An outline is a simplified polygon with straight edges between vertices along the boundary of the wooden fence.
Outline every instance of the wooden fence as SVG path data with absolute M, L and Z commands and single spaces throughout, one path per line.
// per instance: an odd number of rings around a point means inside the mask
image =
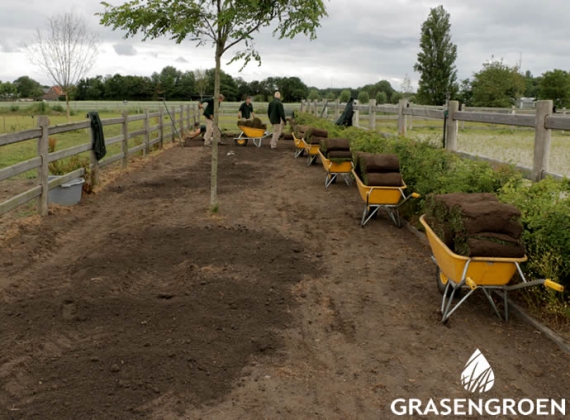
M 90 183 L 94 186 L 98 181 L 99 168 L 121 160 L 123 169 L 127 167 L 130 156 L 142 151 L 145 156 L 150 151 L 150 147 L 156 144 L 162 147 L 165 140 L 175 141 L 177 131 L 180 135 L 200 119 L 197 105 L 188 105 L 170 108 L 170 115 L 164 110 L 152 113 L 147 110 L 141 115 L 133 115 L 129 116 L 127 111 L 123 111 L 122 116 L 117 118 L 103 119 L 101 124 L 105 127 L 115 125 L 121 125 L 121 135 L 105 139 L 106 147 L 121 142 L 121 152 L 97 161 L 92 147 L 91 128 L 90 120 L 73 123 L 50 126 L 48 117 L 44 116 L 38 117 L 38 128 L 8 134 L 0 135 L 0 147 L 25 141 L 37 139 L 37 156 L 33 158 L 5 168 L 0 169 L 0 181 L 7 179 L 34 169 L 38 171 L 38 185 L 27 191 L 0 203 L 0 215 L 36 199 L 39 214 L 43 216 L 48 214 L 48 191 L 85 174 L 85 168 L 80 168 L 48 182 L 49 163 L 86 152 L 91 151 L 89 170 Z M 59 151 L 50 153 L 48 148 L 49 136 L 85 128 L 86 143 Z M 129 131 L 129 124 L 136 121 L 143 121 L 144 126 L 143 130 Z M 129 148 L 128 140 L 137 137 L 143 137 L 142 144 Z M 151 118 L 158 118 L 158 125 L 151 126 Z M 156 138 L 151 138 L 153 133 L 157 133 Z
M 570 130 L 570 117 L 553 112 L 553 104 L 551 100 L 537 101 L 535 110 L 524 110 L 525 113 L 487 112 L 493 108 L 482 110 L 459 110 L 459 101 L 450 101 L 448 107 L 431 107 L 411 105 L 406 99 L 401 99 L 397 105 L 376 105 L 376 101 L 372 100 L 366 105 L 360 105 L 355 100 L 353 125 L 359 127 L 361 111 L 368 113 L 368 127 L 360 127 L 376 131 L 377 113 L 396 114 L 398 134 L 404 137 L 407 133 L 408 117 L 418 117 L 445 120 L 446 149 L 468 159 L 481 160 L 487 161 L 494 165 L 504 164 L 505 162 L 457 151 L 458 124 L 462 121 L 534 128 L 535 133 L 533 168 L 517 165 L 516 168 L 522 172 L 524 177 L 535 182 L 542 180 L 547 176 L 562 179 L 562 175 L 548 172 L 548 166 L 551 142 L 551 130 Z M 301 104 L 301 111 L 320 116 L 325 106 L 333 110 L 333 116 L 335 120 L 339 117 L 346 105 L 337 100 L 329 103 L 303 100 Z

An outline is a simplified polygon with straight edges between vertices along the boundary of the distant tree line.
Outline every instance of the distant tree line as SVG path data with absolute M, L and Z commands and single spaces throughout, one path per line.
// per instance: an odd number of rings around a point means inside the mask
M 153 73 L 150 77 L 115 74 L 81 79 L 70 93 L 72 100 L 133 100 L 141 101 L 162 99 L 175 101 L 189 101 L 211 96 L 214 88 L 214 69 L 189 71 L 183 72 L 172 66 L 167 66 L 160 71 Z M 275 91 L 280 91 L 283 102 L 298 102 L 304 99 L 321 99 L 338 100 L 345 102 L 352 98 L 368 102 L 362 95 L 364 91 L 369 98 L 376 98 L 379 103 L 397 102 L 403 95 L 394 89 L 388 81 L 384 80 L 357 88 L 332 88 L 320 89 L 309 87 L 298 77 L 269 77 L 263 80 L 248 82 L 239 77 L 235 78 L 221 70 L 221 90 L 227 101 L 242 101 L 249 95 L 256 101 L 270 101 Z M 44 86 L 27 76 L 23 76 L 13 82 L 0 83 L 0 100 L 10 100 L 21 98 L 41 99 Z
M 557 107 L 570 107 L 570 73 L 564 70 L 556 69 L 546 72 L 537 78 L 528 71 L 522 75 L 516 66 L 508 66 L 501 61 L 492 59 L 470 78 L 462 80 L 458 85 L 457 90 L 449 99 L 455 99 L 468 106 L 495 107 L 511 107 L 521 97 L 553 100 Z M 214 69 L 182 72 L 171 66 L 166 66 L 160 73 L 155 72 L 150 76 L 126 76 L 118 74 L 81 79 L 71 92 L 71 100 L 124 100 L 133 101 L 158 100 L 162 97 L 166 100 L 191 101 L 212 95 L 214 82 Z M 303 99 L 313 99 L 345 102 L 352 98 L 364 104 L 374 98 L 377 104 L 397 103 L 402 98 L 406 98 L 412 102 L 421 104 L 426 102 L 412 91 L 406 76 L 401 91 L 394 89 L 389 81 L 385 80 L 355 88 L 330 88 L 320 89 L 309 87 L 298 77 L 272 77 L 259 81 L 247 82 L 240 77 L 235 78 L 222 71 L 221 76 L 221 90 L 228 101 L 240 101 L 250 96 L 256 101 L 268 101 L 276 90 L 280 90 L 284 102 L 298 102 Z M 44 93 L 44 86 L 27 76 L 22 76 L 12 82 L 0 82 L 0 100 L 14 100 L 18 98 L 32 98 L 40 101 Z

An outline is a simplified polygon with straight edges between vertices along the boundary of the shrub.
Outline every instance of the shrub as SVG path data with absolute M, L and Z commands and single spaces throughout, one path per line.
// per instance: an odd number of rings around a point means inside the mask
M 65 110 L 62 105 L 57 104 L 57 105 L 50 106 L 53 111 L 60 112 L 64 112 Z
M 309 125 L 328 130 L 331 137 L 339 136 L 351 138 L 351 150 L 378 153 L 394 153 L 399 156 L 402 174 L 410 192 L 415 191 L 423 196 L 407 208 L 408 215 L 416 218 L 423 213 L 426 195 L 456 192 L 485 192 L 496 193 L 501 200 L 514 205 L 521 210 L 524 229 L 523 237 L 527 251 L 528 260 L 523 269 L 530 279 L 541 278 L 550 278 L 570 288 L 570 241 L 570 181 L 566 180 L 561 182 L 549 179 L 533 184 L 523 183 L 522 175 L 511 165 L 506 164 L 495 167 L 486 162 L 463 159 L 427 142 L 418 142 L 405 138 L 384 138 L 378 133 L 361 130 L 351 127 L 345 129 L 305 113 L 297 117 L 297 124 Z M 540 300 L 548 303 L 546 310 L 570 317 L 570 308 L 562 295 L 541 291 L 533 294 L 540 296 Z

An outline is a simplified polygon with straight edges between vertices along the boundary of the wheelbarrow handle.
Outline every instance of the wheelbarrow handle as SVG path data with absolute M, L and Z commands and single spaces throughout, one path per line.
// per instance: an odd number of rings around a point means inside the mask
M 559 292 L 563 292 L 564 290 L 564 286 L 557 283 L 549 279 L 546 279 L 544 282 L 544 286 L 548 288 L 552 289 Z

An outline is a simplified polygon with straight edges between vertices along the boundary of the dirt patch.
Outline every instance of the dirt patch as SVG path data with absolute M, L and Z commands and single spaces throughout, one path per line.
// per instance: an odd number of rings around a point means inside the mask
M 324 189 L 325 170 L 317 165 L 306 168 L 304 159 L 293 160 L 293 144 L 284 141 L 273 151 L 266 141 L 262 148 L 223 146 L 219 147 L 220 214 L 209 216 L 210 149 L 205 147 L 176 147 L 149 159 L 140 170 L 125 175 L 68 211 L 55 210 L 39 224 L 24 225 L 1 245 L 0 254 L 0 355 L 0 417 L 11 419 L 85 418 L 96 419 L 262 419 L 366 419 L 391 418 L 390 405 L 395 398 L 469 398 L 459 381 L 462 369 L 473 352 L 479 347 L 495 371 L 496 385 L 484 398 L 562 398 L 570 386 L 570 357 L 516 317 L 507 323 L 498 320 L 483 296 L 475 296 L 455 313 L 446 327 L 439 322 L 439 298 L 429 251 L 411 232 L 394 227 L 383 213 L 363 228 L 359 225 L 363 204 L 355 188 L 340 183 Z

